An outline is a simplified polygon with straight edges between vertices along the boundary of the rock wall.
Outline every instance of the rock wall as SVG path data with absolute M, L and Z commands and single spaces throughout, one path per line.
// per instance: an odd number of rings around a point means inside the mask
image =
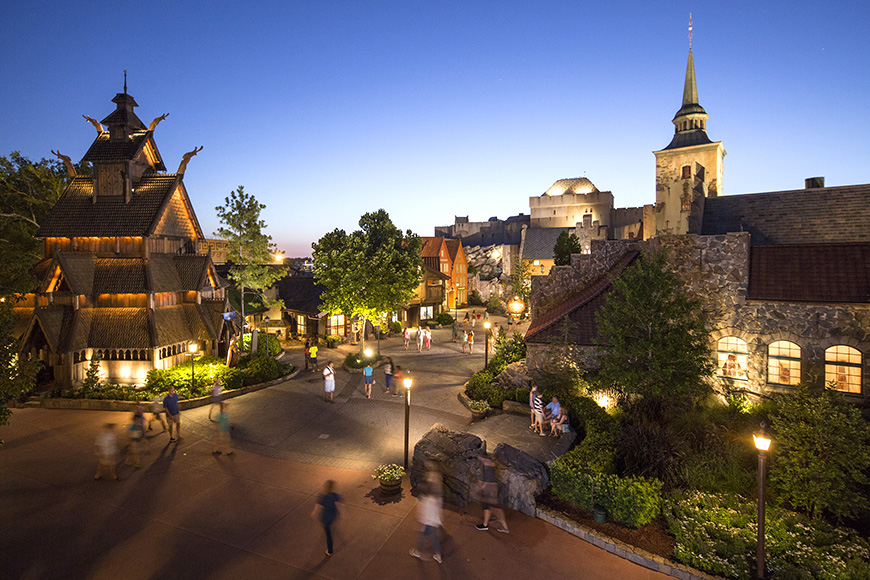
M 428 463 L 434 463 L 442 474 L 444 486 L 444 501 L 463 507 L 478 500 L 474 498 L 475 487 L 482 477 L 482 467 L 478 457 L 486 451 L 486 442 L 475 435 L 452 431 L 437 422 L 415 445 L 412 464 L 410 468 L 410 480 L 413 489 L 423 481 Z M 504 506 L 532 516 L 535 515 L 535 497 L 549 486 L 549 476 L 545 466 L 524 452 L 505 444 L 498 444 L 493 453 L 493 460 L 496 466 L 496 477 L 499 484 L 499 499 Z

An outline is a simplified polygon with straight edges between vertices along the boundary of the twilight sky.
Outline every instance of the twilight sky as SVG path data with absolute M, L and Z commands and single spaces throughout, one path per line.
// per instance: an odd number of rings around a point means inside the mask
M 102 119 L 115 109 L 110 99 L 123 88 L 123 70 L 128 69 L 128 91 L 140 105 L 136 112 L 146 125 L 162 113 L 170 113 L 154 134 L 168 170 L 175 171 L 183 153 L 201 145 L 205 148 L 188 165 L 184 181 L 206 236 L 218 227 L 214 209 L 239 184 L 266 205 L 267 232 L 288 256 L 309 255 L 310 243 L 334 228 L 356 229 L 360 214 L 384 207 L 398 226 L 431 237 L 434 226 L 451 224 L 457 214 L 476 221 L 528 212 L 528 197 L 542 194 L 556 179 L 586 175 L 599 189 L 612 191 L 620 208 L 654 202 L 655 151 L 667 145 L 673 134 L 672 118 L 680 106 L 688 46 L 688 12 L 694 12 L 694 52 L 700 103 L 709 114 L 708 136 L 725 144 L 724 194 L 801 188 L 805 177 L 823 175 L 830 186 L 870 182 L 870 74 L 870 3 L 863 1 L 680 2 L 480 1 L 376 1 L 290 0 L 271 2 L 49 2 L 38 0 L 4 5 L 0 69 L 0 155 L 17 150 L 34 159 L 51 156 L 52 148 L 80 161 L 96 134 L 80 115 Z

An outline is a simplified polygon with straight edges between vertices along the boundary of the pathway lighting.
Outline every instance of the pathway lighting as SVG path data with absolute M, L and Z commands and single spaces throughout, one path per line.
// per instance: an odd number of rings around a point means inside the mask
M 766 456 L 772 440 L 765 434 L 765 422 L 760 423 L 761 431 L 759 434 L 753 434 L 754 443 L 758 451 L 758 516 L 757 547 L 757 578 L 762 579 L 765 577 L 765 511 L 764 488 Z
M 485 335 L 485 361 L 484 370 L 488 365 L 488 354 L 489 346 L 491 335 L 491 322 L 487 321 L 483 323 L 486 330 Z
M 413 380 L 411 377 L 407 376 L 402 380 L 405 388 L 405 421 L 404 444 L 404 467 L 406 471 L 408 468 L 409 446 L 409 428 L 410 406 L 411 389 Z
M 195 377 L 194 370 L 195 372 L 194 366 L 195 356 L 198 350 L 198 346 L 196 342 L 192 342 L 188 344 L 188 349 L 191 356 L 191 395 L 195 387 L 195 383 L 194 379 Z

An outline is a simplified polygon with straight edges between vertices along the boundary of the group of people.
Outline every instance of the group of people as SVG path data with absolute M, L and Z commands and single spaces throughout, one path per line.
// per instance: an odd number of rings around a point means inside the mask
M 551 402 L 544 406 L 543 401 L 536 385 L 532 385 L 529 397 L 530 397 L 531 420 L 530 429 L 542 436 L 550 435 L 558 438 L 562 433 L 567 432 L 569 428 L 567 413 L 560 403 L 557 397 L 552 397 Z M 544 432 L 549 424 L 549 433 Z
M 134 410 L 130 424 L 125 429 L 125 440 L 126 454 L 124 463 L 135 468 L 141 468 L 141 455 L 147 439 L 145 433 L 152 430 L 152 424 L 156 422 L 162 426 L 161 433 L 169 431 L 169 443 L 176 443 L 180 437 L 181 419 L 178 393 L 174 387 L 170 386 L 167 394 L 164 398 L 157 397 L 152 400 L 150 408 L 151 417 L 146 421 L 144 408 L 138 407 Z M 106 475 L 117 481 L 116 466 L 118 462 L 120 447 L 115 423 L 109 422 L 104 424 L 95 441 L 95 450 L 98 460 L 98 464 L 94 479 L 100 479 Z M 216 423 L 216 429 L 212 454 L 217 455 L 223 453 L 232 454 L 229 419 L 227 411 L 227 403 L 223 401 L 221 379 L 217 376 L 211 390 L 211 407 L 209 411 L 209 420 Z M 216 411 L 216 418 L 211 418 Z
M 420 352 L 431 349 L 432 339 L 431 329 L 427 327 L 419 326 L 415 333 L 415 339 L 417 351 Z M 402 333 L 403 343 L 405 350 L 408 350 L 411 338 L 411 332 L 408 327 L 404 327 Z
M 427 543 L 431 543 L 433 560 L 439 564 L 443 562 L 443 555 L 440 534 L 442 528 L 443 474 L 434 463 L 429 460 L 424 478 L 417 486 L 418 499 L 417 512 L 419 531 L 416 547 L 412 547 L 409 551 L 410 556 L 422 559 Z M 480 502 L 482 511 L 482 521 L 475 526 L 477 530 L 487 531 L 493 519 L 498 523 L 497 530 L 503 533 L 510 533 L 503 508 L 499 502 L 499 497 L 495 464 L 490 454 L 484 453 L 478 457 L 481 464 L 481 477 L 472 492 L 473 498 Z M 326 556 L 332 556 L 334 552 L 332 527 L 339 517 L 338 505 L 342 499 L 335 489 L 335 481 L 328 480 L 316 501 L 312 516 L 323 526 L 326 542 Z

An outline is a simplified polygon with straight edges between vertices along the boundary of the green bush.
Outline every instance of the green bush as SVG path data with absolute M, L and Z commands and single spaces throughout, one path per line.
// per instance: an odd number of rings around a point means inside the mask
M 674 555 L 680 561 L 705 571 L 740 580 L 747 580 L 753 576 L 757 530 L 756 502 L 734 494 L 707 494 L 699 492 L 674 492 L 665 501 L 663 511 L 670 530 L 676 541 Z M 765 529 L 767 576 L 775 580 L 801 578 L 823 580 L 867 578 L 870 567 L 870 544 L 856 532 L 847 528 L 835 528 L 819 520 L 812 520 L 800 514 L 768 505 Z
M 251 379 L 249 384 L 256 384 L 273 380 L 282 375 L 284 370 L 283 365 L 270 356 L 261 355 L 250 359 L 246 359 L 241 362 L 239 366 L 245 373 L 245 377 Z
M 637 477 L 621 477 L 610 474 L 598 473 L 581 467 L 565 455 L 554 462 L 551 472 L 551 482 L 553 490 L 558 496 L 583 508 L 592 509 L 597 505 L 606 509 L 610 518 L 634 528 L 643 526 L 655 519 L 660 514 L 662 481 L 656 479 Z
M 352 352 L 347 354 L 344 360 L 344 365 L 348 368 L 357 369 L 361 369 L 366 366 L 369 361 L 374 365 L 382 358 L 380 355 L 374 354 L 370 357 L 366 357 L 362 352 Z
M 498 336 L 495 342 L 493 355 L 490 360 L 487 369 L 495 376 L 502 372 L 509 364 L 520 361 L 526 357 L 526 346 L 522 335 L 517 332 L 510 335 L 506 333 Z
M 501 299 L 496 295 L 491 295 L 489 299 L 486 304 L 486 310 L 489 314 L 494 315 L 506 315 L 507 311 Z
M 279 340 L 276 335 L 262 332 L 258 334 L 258 355 L 276 355 L 280 353 L 282 349 Z M 242 353 L 250 353 L 251 349 L 252 333 L 243 334 L 240 349 Z
M 468 298 L 468 306 L 481 306 L 484 304 L 482 298 L 477 290 L 473 290 Z M 469 267 L 469 274 L 471 273 L 472 267 Z
M 391 325 L 391 329 L 392 333 L 396 334 L 400 334 L 402 332 L 403 328 L 401 322 L 397 321 L 393 321 Z
M 341 336 L 337 335 L 327 335 L 325 338 L 325 343 L 326 341 L 327 345 L 333 344 L 341 342 L 342 338 Z
M 437 315 L 436 320 L 438 324 L 444 326 L 448 326 L 452 324 L 454 320 L 453 316 L 446 312 L 442 312 Z
M 485 400 L 493 407 L 500 407 L 507 396 L 507 391 L 499 386 L 492 384 L 493 377 L 492 373 L 487 370 L 483 370 L 474 374 L 469 381 L 466 387 L 466 394 L 473 400 Z

